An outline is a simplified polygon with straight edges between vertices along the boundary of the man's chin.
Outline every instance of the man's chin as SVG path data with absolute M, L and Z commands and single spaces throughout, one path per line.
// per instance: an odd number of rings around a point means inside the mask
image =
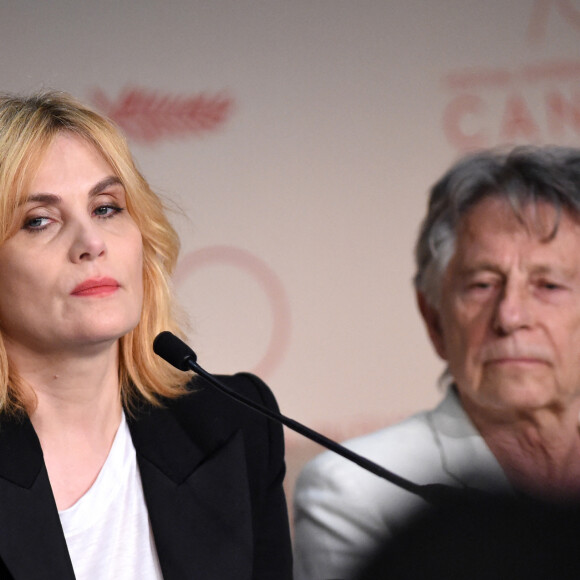
M 512 377 L 508 380 L 504 377 L 495 377 L 482 382 L 477 388 L 465 390 L 459 389 L 463 404 L 468 412 L 489 412 L 497 414 L 498 418 L 503 414 L 522 413 L 553 407 L 557 403 L 558 398 L 552 381 L 540 380 L 536 378 L 519 376 L 517 381 Z
M 517 382 L 511 381 L 507 383 L 499 383 L 482 398 L 490 407 L 494 407 L 500 410 L 518 412 L 532 411 L 550 407 L 555 403 L 554 392 L 552 386 L 545 383 L 538 383 L 529 380 L 525 382 Z

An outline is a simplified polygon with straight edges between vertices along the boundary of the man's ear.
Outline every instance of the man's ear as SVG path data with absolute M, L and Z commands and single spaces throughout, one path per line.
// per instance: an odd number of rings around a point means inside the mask
M 432 343 L 437 353 L 443 360 L 447 360 L 445 349 L 444 339 L 440 321 L 439 311 L 431 305 L 423 293 L 419 291 L 416 291 L 416 295 L 417 303 Z

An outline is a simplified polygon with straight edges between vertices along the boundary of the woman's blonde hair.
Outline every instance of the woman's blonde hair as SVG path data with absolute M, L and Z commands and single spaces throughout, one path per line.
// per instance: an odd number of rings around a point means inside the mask
M 167 218 L 163 204 L 136 167 L 125 139 L 113 123 L 65 93 L 50 91 L 24 97 L 0 94 L 0 244 L 13 235 L 18 227 L 23 200 L 27 195 L 27 185 L 38 167 L 43 154 L 56 136 L 63 132 L 71 132 L 92 144 L 109 164 L 125 188 L 127 209 L 141 232 L 143 243 L 143 281 L 144 291 L 142 315 L 137 327 L 119 340 L 119 377 L 122 399 L 126 408 L 131 409 L 134 403 L 143 398 L 154 404 L 159 403 L 159 397 L 174 397 L 184 392 L 188 376 L 176 370 L 152 352 L 152 341 L 159 332 L 166 330 L 181 334 L 175 315 L 170 278 L 177 260 L 179 249 L 179 238 Z M 30 411 L 35 402 L 30 396 L 30 390 L 9 362 L 0 327 L 0 410 L 4 412 Z

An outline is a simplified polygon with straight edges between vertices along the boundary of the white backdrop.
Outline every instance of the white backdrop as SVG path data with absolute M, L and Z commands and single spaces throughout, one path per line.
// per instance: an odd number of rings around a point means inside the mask
M 142 171 L 157 190 L 181 208 L 172 216 L 183 238 L 183 253 L 175 285 L 192 324 L 189 336 L 203 366 L 214 372 L 256 371 L 272 386 L 283 412 L 340 440 L 376 428 L 433 403 L 440 397 L 434 382 L 444 367 L 433 354 L 416 311 L 411 285 L 413 244 L 425 206 L 427 190 L 457 156 L 470 148 L 522 142 L 580 144 L 580 0 L 331 0 L 211 1 L 194 0 L 74 2 L 70 0 L 4 0 L 0 5 L 0 90 L 25 92 L 42 88 L 65 89 L 113 117 L 125 128 Z M 320 449 L 288 433 L 289 492 L 300 465 Z

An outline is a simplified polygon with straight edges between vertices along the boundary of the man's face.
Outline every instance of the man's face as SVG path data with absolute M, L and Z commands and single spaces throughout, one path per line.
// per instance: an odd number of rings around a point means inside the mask
M 554 239 L 546 239 L 556 216 L 555 209 L 544 203 L 524 208 L 525 224 L 519 221 L 507 201 L 491 197 L 478 203 L 464 216 L 459 226 L 455 253 L 448 266 L 442 281 L 440 306 L 436 310 L 422 302 L 422 310 L 437 352 L 446 360 L 466 409 L 510 413 L 543 408 L 557 409 L 569 407 L 572 401 L 580 399 L 580 222 L 564 211 Z

